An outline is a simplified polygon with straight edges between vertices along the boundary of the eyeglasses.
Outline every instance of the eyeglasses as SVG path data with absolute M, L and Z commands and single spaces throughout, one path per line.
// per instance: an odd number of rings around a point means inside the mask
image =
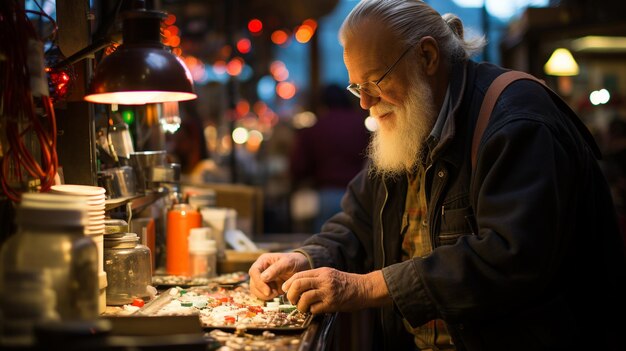
M 354 95 L 359 98 L 361 98 L 361 94 L 364 93 L 374 98 L 378 97 L 383 93 L 379 85 L 382 80 L 387 77 L 401 60 L 414 46 L 409 46 L 400 56 L 378 80 L 374 81 L 368 81 L 360 84 L 354 83 L 348 85 L 346 89 Z

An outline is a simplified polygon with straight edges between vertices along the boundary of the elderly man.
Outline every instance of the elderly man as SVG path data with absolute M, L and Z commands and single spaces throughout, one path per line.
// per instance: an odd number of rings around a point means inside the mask
M 571 348 L 610 349 L 622 347 L 615 340 L 619 331 L 605 318 L 615 313 L 620 320 L 623 311 L 624 253 L 608 188 L 596 160 L 596 145 L 587 130 L 562 101 L 539 83 L 531 80 L 514 81 L 499 95 L 475 152 L 475 166 L 472 161 L 472 143 L 479 113 L 488 87 L 505 70 L 492 64 L 472 62 L 469 57 L 484 44 L 481 39 L 470 41 L 464 39 L 462 22 L 454 15 L 440 15 L 421 0 L 365 0 L 355 5 L 339 32 L 351 84 L 347 88 L 360 98 L 361 107 L 368 110 L 380 125 L 369 146 L 370 165 L 352 180 L 342 201 L 342 212 L 332 218 L 296 252 L 263 254 L 250 269 L 252 292 L 266 300 L 284 292 L 300 310 L 321 313 L 377 307 L 380 314 L 374 334 L 375 349 L 540 350 Z

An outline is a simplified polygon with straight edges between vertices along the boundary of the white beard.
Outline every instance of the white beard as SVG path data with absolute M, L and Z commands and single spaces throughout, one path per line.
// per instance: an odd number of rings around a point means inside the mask
M 377 175 L 394 178 L 408 172 L 412 171 L 417 164 L 426 138 L 432 130 L 437 117 L 432 96 L 432 92 L 427 84 L 420 74 L 417 74 L 410 87 L 405 104 L 401 107 L 394 106 L 382 101 L 370 109 L 371 116 L 379 116 L 393 110 L 392 118 L 381 120 L 377 118 L 379 128 L 374 134 L 368 148 L 368 155 L 373 161 L 373 167 L 372 172 Z

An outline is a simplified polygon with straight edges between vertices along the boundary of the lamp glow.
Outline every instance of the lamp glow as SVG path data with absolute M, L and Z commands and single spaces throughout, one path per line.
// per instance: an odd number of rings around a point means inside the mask
M 579 67 L 577 63 L 574 59 L 571 53 L 568 49 L 562 48 L 557 48 L 552 54 L 551 56 L 544 66 L 544 70 L 546 74 L 556 76 L 574 76 L 579 74 Z
M 160 20 L 166 16 L 163 12 L 142 10 L 128 11 L 124 18 L 123 33 L 124 43 L 118 47 L 116 51 L 106 57 L 98 64 L 90 85 L 89 93 L 83 99 L 93 103 L 135 105 L 175 101 L 184 101 L 194 99 L 198 96 L 194 93 L 192 75 L 182 60 L 164 48 L 160 36 Z

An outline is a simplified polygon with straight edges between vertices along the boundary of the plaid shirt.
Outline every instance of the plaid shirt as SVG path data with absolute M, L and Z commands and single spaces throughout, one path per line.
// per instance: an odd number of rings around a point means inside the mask
M 402 218 L 401 234 L 403 238 L 402 243 L 402 261 L 417 257 L 424 257 L 432 253 L 432 245 L 428 227 L 427 208 L 425 185 L 425 167 L 422 162 L 418 162 L 418 166 L 415 172 L 408 175 L 408 186 L 404 214 Z M 422 350 L 455 350 L 444 322 L 440 320 L 433 320 L 423 325 L 414 328 L 404 319 L 404 325 L 408 332 L 414 335 L 415 344 Z M 446 114 L 450 95 L 446 93 L 442 110 L 430 138 L 437 140 L 441 130 L 443 118 Z

